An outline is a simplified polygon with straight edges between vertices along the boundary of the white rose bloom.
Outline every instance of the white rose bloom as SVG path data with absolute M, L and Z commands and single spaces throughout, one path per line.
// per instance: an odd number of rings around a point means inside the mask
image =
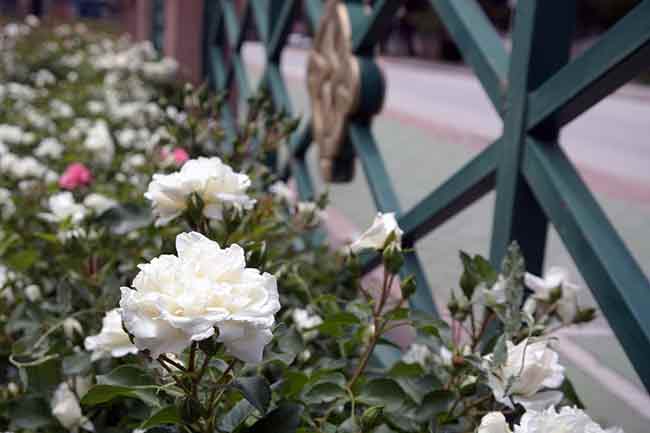
M 4 188 L 0 188 L 0 218 L 7 219 L 15 213 L 16 209 L 15 205 L 12 199 L 12 194 L 8 189 Z M 0 283 L 0 288 L 2 285 Z
M 506 282 L 502 275 L 499 275 L 497 280 L 492 287 L 488 288 L 482 287 L 474 293 L 473 299 L 478 302 L 484 304 L 488 306 L 492 306 L 502 304 L 506 302 Z
M 84 147 L 89 150 L 95 153 L 100 161 L 105 164 L 109 164 L 112 160 L 114 155 L 115 149 L 113 140 L 109 131 L 107 123 L 103 120 L 97 120 L 93 126 L 93 127 L 88 130 L 86 138 L 84 142 Z
M 64 102 L 57 99 L 55 99 L 50 102 L 50 108 L 52 116 L 62 118 L 66 118 L 73 117 L 75 113 L 72 107 L 68 104 Z
M 503 414 L 499 412 L 490 412 L 481 418 L 481 423 L 476 433 L 512 433 Z
M 528 410 L 540 410 L 560 402 L 563 394 L 559 391 L 549 391 L 539 392 L 544 388 L 557 388 L 564 382 L 564 367 L 558 363 L 558 354 L 548 347 L 548 341 L 543 340 L 531 342 L 526 339 L 516 345 L 509 341 L 507 343 L 507 362 L 495 371 L 488 371 L 488 384 L 492 390 L 496 400 L 508 406 L 512 406 L 511 400 L 523 406 Z M 489 362 L 492 358 L 491 354 L 484 358 Z M 508 386 L 512 378 L 516 378 L 509 388 Z
M 296 198 L 294 193 L 290 187 L 284 182 L 280 181 L 277 181 L 269 187 L 269 191 L 278 199 L 285 202 L 290 204 L 294 202 Z
M 147 162 L 146 158 L 143 154 L 139 153 L 135 153 L 126 157 L 125 158 L 122 164 L 122 170 L 126 172 L 131 172 L 135 170 L 140 167 L 144 166 Z
M 105 110 L 105 104 L 100 101 L 92 100 L 87 103 L 87 108 L 89 112 L 96 115 L 99 114 L 103 113 Z
M 109 209 L 117 206 L 118 204 L 116 201 L 101 194 L 97 193 L 92 193 L 87 195 L 84 199 L 83 203 L 86 207 L 91 209 L 97 214 L 101 214 L 105 212 Z
M 148 79 L 157 82 L 166 82 L 174 78 L 178 69 L 178 62 L 172 58 L 166 57 L 157 62 L 144 62 L 141 67 L 142 74 Z
M 76 433 L 81 428 L 90 431 L 94 431 L 94 427 L 91 421 L 86 418 L 82 415 L 82 411 L 77 398 L 70 388 L 67 383 L 63 382 L 58 387 L 55 392 L 51 402 L 52 408 L 52 415 L 58 420 L 61 425 L 69 431 Z
M 554 407 L 541 411 L 528 411 L 523 414 L 519 424 L 515 426 L 515 433 L 623 433 L 623 430 L 617 427 L 604 429 L 590 418 L 585 412 L 577 408 L 569 407 L 562 407 L 558 413 Z
M 71 192 L 61 192 L 50 197 L 48 201 L 50 212 L 38 214 L 40 217 L 50 222 L 62 222 L 69 218 L 73 224 L 77 224 L 82 221 L 86 214 L 86 208 L 81 204 L 75 202 Z
M 542 278 L 529 273 L 525 273 L 525 285 L 534 292 L 534 297 L 539 300 L 548 301 L 552 296 L 553 290 L 561 289 L 561 296 L 557 303 L 557 312 L 564 323 L 571 323 L 575 317 L 578 308 L 577 301 L 577 293 L 581 288 L 577 285 L 569 282 L 569 275 L 566 269 L 559 267 L 551 267 Z
M 20 127 L 12 125 L 4 124 L 0 124 L 0 141 L 13 144 L 18 144 L 23 142 L 24 131 Z
M 399 227 L 394 213 L 383 213 L 379 212 L 375 218 L 370 228 L 363 233 L 360 238 L 350 245 L 351 251 L 355 253 L 367 249 L 372 249 L 379 250 L 383 249 L 385 244 L 391 233 L 395 233 L 397 246 L 401 246 L 401 240 L 403 233 Z
M 128 336 L 122 327 L 122 318 L 119 308 L 108 311 L 102 321 L 102 327 L 100 333 L 96 335 L 87 337 L 84 342 L 85 349 L 92 352 L 91 359 L 93 361 L 103 358 L 114 357 L 122 357 L 128 354 L 134 354 L 138 352 L 137 348 L 130 340 Z
M 314 327 L 318 326 L 324 322 L 321 317 L 315 314 L 311 314 L 308 310 L 304 309 L 296 308 L 292 314 L 292 318 L 296 326 L 300 331 L 307 330 Z
M 68 340 L 72 340 L 76 334 L 83 336 L 83 328 L 81 324 L 77 319 L 71 317 L 65 319 L 62 326 L 63 326 L 64 334 Z
M 324 220 L 326 216 L 325 212 L 321 211 L 315 202 L 308 201 L 301 201 L 296 204 L 296 214 L 297 218 L 301 221 L 301 223 L 309 227 L 316 227 Z
M 35 302 L 41 299 L 42 297 L 41 291 L 39 286 L 34 284 L 30 284 L 32 285 L 28 285 L 25 289 L 25 295 L 30 302 Z
M 426 345 L 417 343 L 412 343 L 402 357 L 402 361 L 406 363 L 413 364 L 418 364 L 423 367 L 425 367 L 429 365 L 433 359 L 433 354 L 429 348 Z
M 34 15 L 30 14 L 25 18 L 25 22 L 28 26 L 32 27 L 36 27 L 39 26 L 40 22 L 39 18 Z
M 154 358 L 165 352 L 179 353 L 193 342 L 212 337 L 216 326 L 219 331 L 218 341 L 223 342 L 230 353 L 243 361 L 255 363 L 261 361 L 264 346 L 272 339 L 271 328 L 274 323 L 274 315 L 280 308 L 276 279 L 268 273 L 261 274 L 257 269 L 246 268 L 243 248 L 234 244 L 224 250 L 215 242 L 196 232 L 179 234 L 176 239 L 177 256 L 164 254 L 147 264 L 139 265 L 140 271 L 133 282 L 134 290 L 123 286 L 120 303 L 125 326 L 134 337 L 137 348 L 150 350 Z
M 40 158 L 49 157 L 53 159 L 59 159 L 65 147 L 55 138 L 46 138 L 40 142 L 39 146 L 33 151 L 35 155 Z
M 188 160 L 180 170 L 169 175 L 155 174 L 144 196 L 153 203 L 153 211 L 157 218 L 156 225 L 160 226 L 165 224 L 177 217 L 186 209 L 188 197 L 193 193 L 199 194 L 205 204 L 203 215 L 208 218 L 220 219 L 225 206 L 229 205 L 239 210 L 252 208 L 256 201 L 245 194 L 251 183 L 250 178 L 245 174 L 234 172 L 232 168 L 224 163 L 217 157 L 207 158 L 202 157 L 197 159 Z
M 56 83 L 56 77 L 52 73 L 52 72 L 46 69 L 41 69 L 34 74 L 34 82 L 37 87 L 44 87 Z

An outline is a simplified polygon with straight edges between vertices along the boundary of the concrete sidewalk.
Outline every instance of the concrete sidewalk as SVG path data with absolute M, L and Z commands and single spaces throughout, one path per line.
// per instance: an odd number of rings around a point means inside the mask
M 453 173 L 479 151 L 490 139 L 485 132 L 472 127 L 472 119 L 459 113 L 430 113 L 421 101 L 413 99 L 409 111 L 401 110 L 402 104 L 392 104 L 388 100 L 386 109 L 377 117 L 373 130 L 403 209 L 408 209 Z M 650 424 L 650 400 L 603 317 L 588 326 L 570 330 L 560 335 L 563 361 L 591 415 L 605 425 L 620 425 L 628 433 L 646 433 Z M 646 273 L 650 275 L 650 177 L 649 164 L 642 170 L 631 162 L 631 175 L 621 171 L 622 158 L 635 159 L 637 154 L 627 155 L 619 150 L 619 162 L 612 162 L 612 169 L 605 173 L 598 167 L 589 166 L 589 159 L 578 161 L 580 171 L 594 190 L 595 195 Z M 456 287 L 461 268 L 458 258 L 458 250 L 487 255 L 491 230 L 494 195 L 490 194 L 420 241 L 417 246 L 438 305 L 446 304 L 450 288 Z M 357 177 L 350 184 L 326 186 L 318 180 L 317 187 L 321 190 L 329 189 L 332 205 L 345 215 L 353 227 L 364 228 L 371 222 L 375 209 L 361 167 L 357 166 Z M 296 113 L 309 113 L 302 66 L 300 60 L 304 53 L 289 50 L 283 69 Z M 568 267 L 577 281 L 585 285 L 555 231 L 551 229 L 547 251 L 546 262 L 548 266 L 557 265 Z M 256 47 L 246 47 L 245 54 L 254 85 L 261 73 L 263 65 Z M 313 176 L 318 179 L 315 148 L 308 154 Z M 596 305 L 588 290 L 581 292 L 581 304 Z M 450 104 L 458 107 L 469 102 L 460 100 Z M 643 107 L 650 113 L 650 105 L 643 100 Z M 619 127 L 612 124 L 611 129 L 621 132 Z M 473 79 L 465 74 L 464 80 Z

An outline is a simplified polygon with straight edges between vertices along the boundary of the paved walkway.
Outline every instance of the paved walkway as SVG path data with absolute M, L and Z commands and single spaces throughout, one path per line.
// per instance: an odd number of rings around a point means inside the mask
M 499 121 L 473 76 L 466 69 L 386 59 L 382 63 L 389 83 L 385 110 L 377 118 L 374 129 L 384 159 L 404 209 L 414 204 L 444 180 L 500 133 Z M 650 133 L 650 91 L 633 85 L 619 91 L 570 125 L 562 137 L 565 148 L 610 218 L 646 272 L 650 274 L 650 152 L 646 150 Z M 592 416 L 607 425 L 620 425 L 629 433 L 645 433 L 650 422 L 650 400 L 604 319 L 600 319 L 588 327 L 570 330 L 560 335 L 563 360 Z M 457 257 L 457 250 L 486 254 L 488 250 L 494 194 L 490 194 L 419 242 L 418 248 L 437 302 L 443 306 L 451 288 L 456 286 L 460 268 Z M 356 179 L 351 184 L 326 186 L 318 182 L 318 188 L 329 188 L 333 206 L 340 210 L 354 226 L 364 228 L 372 219 L 375 209 L 359 166 Z M 304 77 L 305 51 L 289 49 L 283 54 L 283 69 L 296 111 L 308 113 Z M 582 280 L 555 231 L 551 229 L 546 261 L 548 265 L 568 266 L 578 282 Z M 261 48 L 253 43 L 245 46 L 245 56 L 254 76 L 258 78 L 264 64 Z M 581 303 L 594 306 L 592 295 L 586 289 L 581 295 Z M 311 149 L 312 172 L 316 174 L 315 153 Z

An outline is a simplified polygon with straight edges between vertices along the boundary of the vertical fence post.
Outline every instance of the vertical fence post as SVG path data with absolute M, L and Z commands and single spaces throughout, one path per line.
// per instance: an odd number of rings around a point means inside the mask
M 165 0 L 163 50 L 165 55 L 176 59 L 179 64 L 179 74 L 181 79 L 197 84 L 202 81 L 202 45 L 204 0 Z
M 497 194 L 492 233 L 491 258 L 494 265 L 499 265 L 511 241 L 516 240 L 520 245 L 529 271 L 538 274 L 542 271 L 548 227 L 548 220 L 521 173 L 521 161 L 525 148 L 528 93 L 536 88 L 568 61 L 572 33 L 575 20 L 575 0 L 567 0 L 560 2 L 545 2 L 533 0 L 522 0 L 517 3 L 513 35 L 513 48 L 510 65 L 508 96 L 502 143 L 499 150 L 501 154 L 497 174 L 496 190 Z M 558 130 L 552 123 L 538 127 L 534 134 L 545 141 L 557 138 Z
M 120 7 L 120 12 L 122 16 L 122 23 L 127 33 L 131 36 L 132 40 L 137 42 L 150 39 L 152 27 L 151 25 L 152 19 L 152 0 L 122 0 Z

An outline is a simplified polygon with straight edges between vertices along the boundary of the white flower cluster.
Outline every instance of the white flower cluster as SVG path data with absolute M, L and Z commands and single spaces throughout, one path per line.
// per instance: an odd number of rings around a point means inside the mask
M 275 277 L 267 273 L 261 273 L 256 269 L 246 267 L 243 249 L 235 244 L 223 250 L 217 243 L 196 232 L 179 234 L 176 239 L 177 255 L 163 255 L 146 264 L 140 265 L 140 272 L 133 281 L 133 288 L 123 287 L 120 303 L 124 324 L 139 349 L 149 351 L 154 358 L 166 352 L 179 353 L 193 342 L 209 338 L 218 332 L 218 338 L 232 355 L 246 362 L 256 363 L 261 361 L 264 346 L 272 339 L 271 328 L 274 323 L 274 315 L 280 307 Z
M 518 425 L 514 425 L 514 433 L 623 433 L 623 430 L 617 427 L 604 429 L 590 418 L 584 411 L 573 407 L 563 407 L 558 411 L 552 407 L 543 411 L 528 411 L 524 413 Z M 499 412 L 490 412 L 483 417 L 476 433 L 513 433 L 503 414 Z

